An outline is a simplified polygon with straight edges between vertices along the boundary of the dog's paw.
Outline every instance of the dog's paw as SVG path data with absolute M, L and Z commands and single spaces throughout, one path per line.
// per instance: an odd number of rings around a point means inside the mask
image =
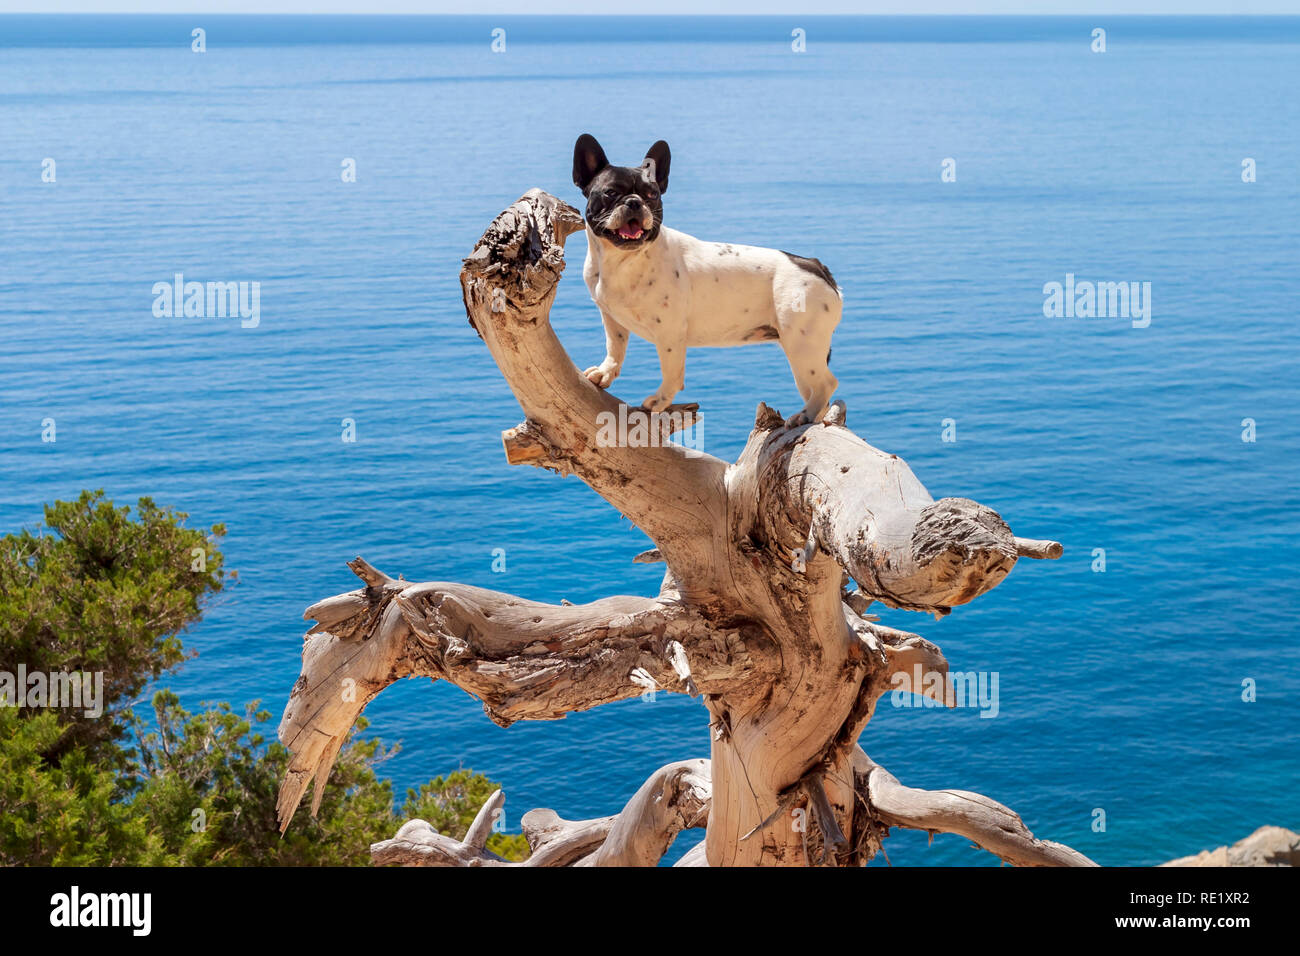
M 824 423 L 830 410 L 829 406 L 822 404 L 819 410 L 814 410 L 807 405 L 798 413 L 787 419 L 785 423 L 787 428 L 794 428 L 804 425 L 820 422 Z
M 672 396 L 665 397 L 657 393 L 644 400 L 641 407 L 645 409 L 652 414 L 660 413 L 670 406 L 672 402 Z
M 602 365 L 588 368 L 583 374 L 592 384 L 602 389 L 607 389 L 619 375 L 618 367 L 612 368 Z

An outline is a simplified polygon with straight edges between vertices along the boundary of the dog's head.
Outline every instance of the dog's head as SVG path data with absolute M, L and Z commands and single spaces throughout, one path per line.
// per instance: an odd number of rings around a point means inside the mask
M 650 147 L 642 164 L 637 167 L 619 167 L 610 165 L 600 144 L 589 134 L 582 134 L 574 146 L 573 180 L 587 199 L 586 220 L 590 228 L 602 239 L 620 247 L 635 247 L 653 242 L 658 236 L 662 220 L 662 195 L 667 189 L 670 160 L 669 146 L 661 140 Z

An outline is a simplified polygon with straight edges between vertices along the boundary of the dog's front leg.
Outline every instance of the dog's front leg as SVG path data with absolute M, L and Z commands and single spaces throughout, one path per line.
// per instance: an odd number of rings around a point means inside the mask
M 588 368 L 584 373 L 585 377 L 599 388 L 608 388 L 618 376 L 625 358 L 628 345 L 628 331 L 610 318 L 602 309 L 601 313 L 605 331 L 607 355 L 600 365 Z
M 662 382 L 657 391 L 643 402 L 643 407 L 652 413 L 661 412 L 671 404 L 675 396 L 684 386 L 684 371 L 686 347 L 684 337 L 666 344 L 656 343 L 661 367 Z

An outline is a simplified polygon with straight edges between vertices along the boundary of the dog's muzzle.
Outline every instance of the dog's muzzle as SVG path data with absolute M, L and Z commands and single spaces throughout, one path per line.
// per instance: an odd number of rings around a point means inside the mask
M 625 240 L 634 241 L 640 239 L 654 228 L 654 213 L 643 201 L 621 203 L 606 220 L 606 228 Z

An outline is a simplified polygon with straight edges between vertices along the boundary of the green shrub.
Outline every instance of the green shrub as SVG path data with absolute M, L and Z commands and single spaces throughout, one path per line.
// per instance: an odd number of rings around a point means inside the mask
M 376 775 L 375 768 L 399 749 L 357 735 L 367 724 L 359 720 L 338 757 L 317 819 L 300 812 L 282 839 L 276 821 L 276 796 L 289 753 L 260 730 L 272 716 L 253 702 L 238 714 L 229 703 L 204 704 L 201 713 L 188 713 L 171 690 L 153 694 L 151 726 L 131 706 L 147 686 L 188 659 L 179 634 L 199 620 L 205 603 L 235 576 L 223 570 L 221 524 L 204 531 L 184 527 L 186 516 L 142 498 L 134 510 L 114 507 L 100 492 L 84 492 L 76 502 L 58 502 L 46 508 L 43 527 L 0 537 L 0 672 L 102 672 L 103 714 L 89 717 L 83 709 L 0 706 L 0 865 L 367 865 L 369 843 L 391 837 L 404 820 L 420 815 L 443 833 L 460 838 L 496 783 L 464 769 L 409 791 L 402 816 L 394 813 L 392 785 Z M 512 860 L 528 855 L 523 836 L 493 833 L 488 848 Z

